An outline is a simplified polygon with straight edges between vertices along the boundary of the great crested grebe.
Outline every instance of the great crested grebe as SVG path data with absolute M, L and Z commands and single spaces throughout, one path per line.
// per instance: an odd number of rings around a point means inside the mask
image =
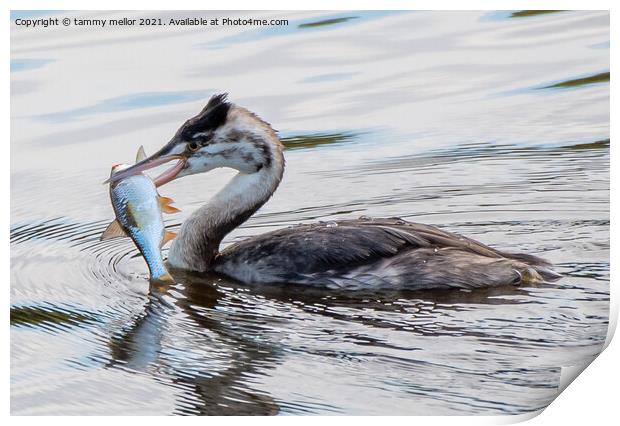
M 176 164 L 154 180 L 158 186 L 177 178 L 222 167 L 235 168 L 239 173 L 205 205 L 195 211 L 183 224 L 169 251 L 168 263 L 174 268 L 197 272 L 216 272 L 245 283 L 282 283 L 350 290 L 383 288 L 400 289 L 461 288 L 467 289 L 557 280 L 561 276 L 551 270 L 549 261 L 527 254 L 515 254 L 499 251 L 474 240 L 428 225 L 413 223 L 397 218 L 362 218 L 295 226 L 252 237 L 219 251 L 221 241 L 230 232 L 244 222 L 268 200 L 278 187 L 284 172 L 283 147 L 276 133 L 269 124 L 248 110 L 228 102 L 225 95 L 215 95 L 200 113 L 184 123 L 171 140 L 158 152 L 112 177 L 114 181 L 174 160 Z

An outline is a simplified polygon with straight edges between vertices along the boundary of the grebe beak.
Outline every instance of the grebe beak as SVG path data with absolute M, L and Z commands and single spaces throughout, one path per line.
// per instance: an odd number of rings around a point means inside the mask
M 174 165 L 155 178 L 154 182 L 156 186 L 161 186 L 175 179 L 180 172 L 182 171 L 186 164 L 186 157 L 181 154 L 174 154 L 172 152 L 177 144 L 172 141 L 159 151 L 139 162 L 129 167 L 114 174 L 107 180 L 103 184 L 117 182 L 130 176 L 135 175 L 163 164 L 173 161 L 177 161 Z

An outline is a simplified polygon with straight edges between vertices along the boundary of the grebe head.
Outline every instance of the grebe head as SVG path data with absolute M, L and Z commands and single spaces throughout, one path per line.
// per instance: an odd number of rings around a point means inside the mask
M 221 167 L 233 168 L 244 174 L 252 174 L 274 167 L 283 168 L 282 146 L 275 132 L 268 123 L 246 109 L 228 102 L 225 94 L 219 94 L 212 97 L 200 113 L 186 121 L 178 130 L 174 136 L 162 149 L 140 162 L 113 175 L 110 180 L 114 181 L 144 171 L 165 163 L 177 160 L 176 164 L 155 179 L 156 186 L 160 186 L 180 177 L 205 172 Z

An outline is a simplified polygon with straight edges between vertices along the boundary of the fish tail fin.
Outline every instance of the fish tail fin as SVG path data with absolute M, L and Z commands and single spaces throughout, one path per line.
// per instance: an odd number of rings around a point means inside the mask
M 151 294 L 165 294 L 171 286 L 175 284 L 175 280 L 166 270 L 165 272 L 157 276 L 151 276 L 149 281 L 149 285 L 150 289 L 149 290 Z
M 150 280 L 152 284 L 171 284 L 175 283 L 175 281 L 171 274 L 169 272 L 165 271 L 165 272 L 157 276 L 152 276 Z

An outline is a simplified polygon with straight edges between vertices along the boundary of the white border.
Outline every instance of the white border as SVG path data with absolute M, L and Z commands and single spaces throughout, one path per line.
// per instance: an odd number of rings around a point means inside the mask
M 593 0 L 587 1 L 565 0 L 522 0 L 518 1 L 508 0 L 500 2 L 489 0 L 469 0 L 465 1 L 451 0 L 418 0 L 414 1 L 400 0 L 386 0 L 379 3 L 368 0 L 341 0 L 337 2 L 330 0 L 298 1 L 294 2 L 283 0 L 263 0 L 259 2 L 247 0 L 229 0 L 220 3 L 212 4 L 196 0 L 178 0 L 172 3 L 162 0 L 153 0 L 148 3 L 134 0 L 93 0 L 86 2 L 75 0 L 54 1 L 36 0 L 8 0 L 9 9 L 23 10 L 34 9 L 49 10 L 53 9 L 72 10 L 255 10 L 259 9 L 266 10 L 383 10 L 390 9 L 435 10 L 498 10 L 549 9 L 592 10 L 609 10 L 613 2 L 609 0 Z
M 32 9 L 85 10 L 249 10 L 334 10 L 411 9 L 434 10 L 509 10 L 536 9 L 611 10 L 611 47 L 615 49 L 619 22 L 611 1 L 596 0 L 582 1 L 537 1 L 533 0 L 511 1 L 406 1 L 400 0 L 376 2 L 365 0 L 344 0 L 336 2 L 332 0 L 299 1 L 265 0 L 258 2 L 235 0 L 212 4 L 201 1 L 177 0 L 173 2 L 154 0 L 147 3 L 133 0 L 50 1 L 32 0 L 15 1 L 9 0 L 3 14 L 2 25 L 4 29 L 5 57 L 3 66 L 0 70 L 3 78 L 3 97 L 4 101 L 2 117 L 4 133 L 4 144 L 2 194 L 6 204 L 10 199 L 9 175 L 10 171 L 9 139 L 10 111 L 10 81 L 9 66 L 10 60 L 9 17 L 9 9 L 24 10 Z M 531 424 L 610 424 L 614 418 L 618 418 L 617 404 L 620 351 L 617 339 L 609 343 L 617 322 L 618 310 L 617 286 L 612 282 L 612 309 L 608 339 L 609 347 L 541 415 L 532 420 Z M 465 425 L 504 424 L 524 420 L 529 416 L 518 417 L 426 417 L 413 419 L 405 417 L 393 417 L 384 420 L 393 423 L 410 425 L 412 421 L 438 425 L 453 424 Z M 260 424 L 275 422 L 315 423 L 318 419 L 312 417 L 298 418 L 242 418 L 214 419 L 156 418 L 144 419 L 150 423 L 159 424 L 180 421 L 210 421 L 235 423 L 245 421 Z M 2 330 L 5 351 L 2 353 L 6 382 L 3 395 L 5 417 L 9 415 L 9 384 L 10 376 L 9 359 L 9 313 L 7 308 L 3 314 L 5 326 Z M 6 278 L 4 282 L 7 307 L 9 298 L 9 256 L 8 233 L 10 223 L 9 208 L 4 208 L 1 213 L 6 237 L 2 259 Z M 85 419 L 77 417 L 69 418 L 51 417 L 44 419 L 21 417 L 14 417 L 7 420 L 16 424 L 27 424 L 44 421 L 54 423 L 72 424 L 83 423 Z M 618 162 L 612 155 L 611 178 L 611 209 L 613 217 L 618 205 L 617 184 L 618 172 L 614 172 Z M 618 109 L 614 103 L 618 98 L 611 84 L 611 117 L 618 117 Z M 320 422 L 337 423 L 348 420 L 337 417 L 321 418 Z M 382 420 L 373 417 L 349 419 L 356 422 L 376 422 Z M 611 238 L 617 242 L 617 228 L 612 217 Z M 85 421 L 97 423 L 107 421 L 103 418 L 91 417 Z M 611 258 L 616 260 L 618 251 L 612 243 Z M 133 423 L 141 420 L 132 418 L 113 420 Z M 617 56 L 611 55 L 611 69 L 617 62 Z M 611 133 L 615 128 L 615 122 L 611 122 Z M 611 134 L 612 146 L 617 140 Z

